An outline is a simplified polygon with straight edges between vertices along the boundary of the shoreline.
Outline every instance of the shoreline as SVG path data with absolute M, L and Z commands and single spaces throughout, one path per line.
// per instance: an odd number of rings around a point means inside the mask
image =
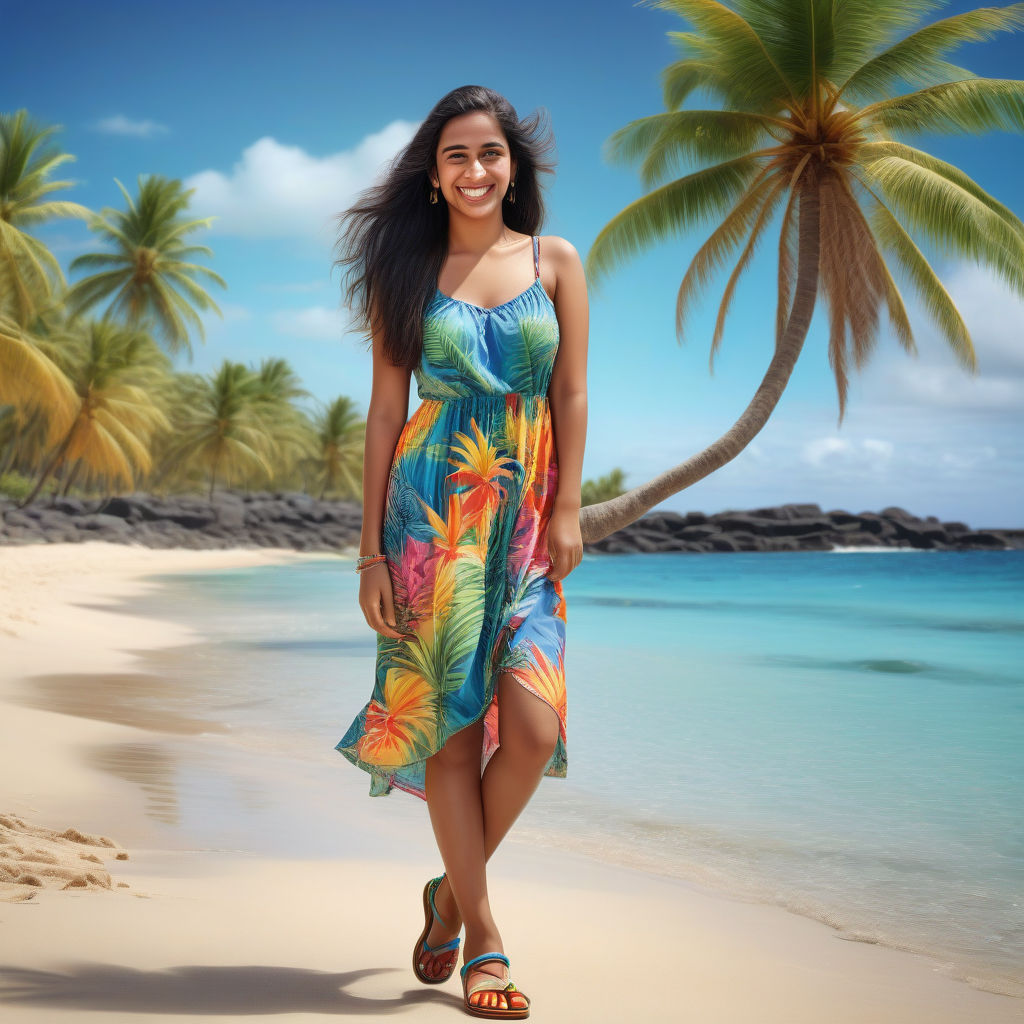
M 395 1010 L 401 1002 L 428 1021 L 459 1010 L 458 980 L 430 993 L 409 976 L 406 948 L 418 932 L 419 892 L 437 860 L 426 815 L 410 802 L 381 807 L 368 800 L 360 783 L 339 773 L 337 806 L 326 809 L 344 823 L 345 858 L 307 860 L 229 850 L 182 848 L 131 845 L 124 839 L 155 835 L 143 825 L 146 798 L 138 782 L 82 762 L 102 745 L 176 742 L 181 765 L 200 751 L 224 752 L 219 732 L 171 719 L 112 723 L 11 701 L 26 676 L 127 673 L 140 670 L 138 652 L 188 644 L 198 634 L 178 624 L 128 615 L 109 606 L 159 586 L 147 576 L 323 558 L 324 553 L 265 550 L 158 551 L 92 542 L 0 549 L 0 690 L 6 734 L 0 758 L 15 795 L 1 809 L 43 826 L 109 835 L 131 858 L 107 866 L 124 890 L 67 892 L 44 890 L 26 904 L 0 904 L 4 924 L 0 961 L 16 978 L 15 999 L 0 986 L 7 1020 L 49 1020 L 81 1010 L 136 1013 L 148 1007 L 162 1014 L 248 1015 L 252 970 L 280 987 L 270 1006 L 290 1014 Z M 534 998 L 534 1016 L 546 1021 L 579 1011 L 597 967 L 602 977 L 601 1005 L 586 1009 L 595 1020 L 619 1020 L 625 1014 L 677 1020 L 681 993 L 696 1020 L 807 1020 L 923 1022 L 1020 1019 L 1022 1000 L 986 992 L 942 975 L 925 957 L 842 938 L 827 926 L 773 906 L 736 901 L 660 875 L 603 864 L 577 853 L 505 844 L 494 862 L 492 893 L 517 982 Z M 232 751 L 239 765 L 287 801 L 288 781 L 266 782 L 288 759 Z M 215 1009 L 213 992 L 185 984 L 190 972 L 208 971 L 230 998 Z M 636 986 L 635 980 L 660 973 L 682 984 Z M 71 958 L 93 962 L 55 969 Z

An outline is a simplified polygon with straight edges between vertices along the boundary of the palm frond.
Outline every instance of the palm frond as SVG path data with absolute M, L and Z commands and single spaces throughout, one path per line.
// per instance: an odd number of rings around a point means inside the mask
M 654 241 L 679 233 L 705 218 L 724 211 L 750 183 L 757 171 L 759 154 L 750 154 L 706 168 L 669 183 L 631 203 L 605 226 L 595 240 L 587 256 L 587 276 L 595 281 L 609 271 L 616 261 L 632 255 Z
M 872 58 L 862 65 L 844 82 L 839 91 L 854 97 L 876 96 L 901 81 L 916 85 L 928 86 L 953 79 L 964 80 L 976 77 L 970 72 L 946 62 L 943 57 L 965 43 L 989 40 L 998 33 L 1024 27 L 1024 3 L 1018 3 L 1004 9 L 984 8 L 959 14 L 923 27 Z
M 862 162 L 867 158 L 872 159 L 883 156 L 894 156 L 913 163 L 944 178 L 965 191 L 1003 218 L 1016 230 L 1024 234 L 1024 224 L 1016 214 L 989 194 L 961 170 L 953 165 L 920 150 L 905 144 L 893 141 L 867 142 L 861 146 L 859 158 Z
M 938 172 L 906 159 L 890 155 L 866 161 L 861 165 L 863 173 L 901 214 L 934 242 L 959 256 L 990 265 L 1020 293 L 1024 293 L 1024 234 L 988 204 L 966 189 Z
M 796 102 L 798 94 L 769 53 L 762 39 L 741 14 L 717 0 L 644 0 L 649 6 L 672 11 L 689 21 L 703 37 L 703 53 L 705 58 L 712 52 L 716 59 L 714 64 L 721 69 L 713 86 L 726 105 L 741 110 L 763 110 L 767 101 L 771 103 L 773 113 L 781 102 Z M 729 73 L 742 70 L 742 74 Z
M 923 133 L 973 134 L 994 130 L 1017 131 L 1024 129 L 1024 81 L 976 78 L 936 85 L 911 93 L 874 103 L 862 108 L 855 117 L 860 120 L 870 121 L 892 132 Z
M 765 141 L 771 129 L 786 130 L 788 125 L 783 121 L 760 114 L 735 111 L 701 110 L 688 110 L 663 113 L 639 119 L 618 130 L 605 142 L 604 155 L 609 162 L 620 163 L 642 159 L 641 180 L 648 189 L 672 169 L 672 162 L 681 158 L 702 163 L 741 156 Z
M 776 177 L 771 188 L 761 204 L 746 244 L 726 284 L 716 320 L 709 358 L 709 372 L 713 373 L 714 358 L 723 336 L 725 323 L 738 280 L 749 263 L 761 234 L 768 221 L 775 210 L 786 184 L 784 178 Z
M 926 310 L 962 365 L 969 370 L 976 370 L 977 364 L 976 356 L 968 329 L 958 309 L 929 262 L 899 221 L 881 200 L 876 196 L 871 218 L 873 233 L 883 247 L 890 251 L 920 297 Z

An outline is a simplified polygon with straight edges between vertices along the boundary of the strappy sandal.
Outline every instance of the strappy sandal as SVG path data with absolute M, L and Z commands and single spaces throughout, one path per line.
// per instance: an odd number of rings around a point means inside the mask
M 471 1015 L 484 1018 L 506 1020 L 527 1018 L 530 1014 L 530 1000 L 509 978 L 510 960 L 501 952 L 491 952 L 475 957 L 463 965 L 460 972 L 463 981 L 464 1001 L 464 1009 Z M 504 964 L 504 979 L 500 979 L 495 976 L 486 976 L 467 990 L 467 972 L 479 963 L 496 960 Z M 494 991 L 504 993 L 506 1008 L 490 1007 L 470 1004 L 470 997 L 478 991 Z M 525 1007 L 512 1008 L 512 993 L 516 994 L 526 1003 Z
M 443 874 L 427 882 L 423 894 L 423 901 L 425 924 L 413 951 L 413 970 L 418 980 L 426 984 L 438 984 L 448 980 L 452 975 L 458 960 L 458 951 L 460 943 L 460 936 L 434 947 L 430 947 L 426 941 L 434 916 L 443 927 L 445 923 L 438 912 L 433 898 L 445 874 Z M 435 957 L 449 951 L 454 952 L 449 969 L 437 977 L 428 977 L 423 972 L 425 965 L 423 958 L 425 954 Z

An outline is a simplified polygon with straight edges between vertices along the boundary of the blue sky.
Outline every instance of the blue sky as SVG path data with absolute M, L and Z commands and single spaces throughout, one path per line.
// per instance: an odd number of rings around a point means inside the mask
M 2 5 L 8 46 L 1 72 L 5 112 L 25 107 L 36 120 L 62 126 L 56 141 L 77 159 L 60 170 L 76 184 L 62 195 L 95 209 L 123 205 L 115 177 L 134 193 L 138 176 L 154 173 L 181 179 L 195 189 L 193 216 L 217 215 L 212 228 L 192 236 L 214 248 L 211 265 L 230 286 L 210 289 L 225 316 L 207 318 L 207 339 L 178 368 L 209 372 L 225 358 L 256 364 L 267 355 L 287 357 L 317 400 L 348 394 L 365 408 L 370 388 L 370 363 L 361 340 L 345 333 L 338 271 L 332 271 L 333 215 L 341 211 L 405 142 L 436 100 L 456 85 L 482 84 L 503 92 L 523 117 L 539 106 L 550 112 L 559 166 L 547 192 L 549 218 L 541 233 L 563 235 L 585 256 L 600 228 L 644 191 L 635 168 L 606 164 L 601 152 L 607 137 L 633 119 L 662 111 L 659 71 L 676 55 L 665 32 L 687 26 L 670 13 L 611 0 L 477 5 L 414 2 L 178 3 L 174 5 L 97 1 Z M 934 259 L 972 332 L 981 372 L 968 376 L 911 302 L 919 358 L 908 357 L 885 328 L 869 367 L 851 382 L 846 419 L 840 428 L 823 315 L 818 313 L 787 391 L 754 443 L 731 464 L 659 507 L 710 512 L 794 501 L 858 511 L 896 504 L 918 514 L 965 520 L 972 526 L 1024 526 L 1024 458 L 1016 444 L 1024 425 L 1024 308 L 986 270 Z M 584 479 L 622 467 L 632 487 L 695 453 L 727 430 L 753 395 L 771 355 L 774 317 L 774 246 L 766 244 L 740 286 L 712 375 L 707 367 L 719 278 L 691 314 L 688 340 L 680 347 L 674 333 L 675 290 L 707 229 L 661 244 L 592 288 L 589 360 L 589 423 Z M 914 143 L 958 165 L 1019 215 L 1024 215 L 1021 136 L 994 133 L 969 139 L 921 138 Z M 985 77 L 1020 77 L 1024 34 L 960 49 L 953 59 Z M 62 221 L 40 231 L 67 268 L 74 256 L 95 246 L 82 222 Z M 980 6 L 956 0 L 933 17 Z

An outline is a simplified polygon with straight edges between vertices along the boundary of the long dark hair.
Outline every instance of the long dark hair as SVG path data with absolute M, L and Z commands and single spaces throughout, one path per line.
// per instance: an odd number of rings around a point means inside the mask
M 508 141 L 511 158 L 516 161 L 515 202 L 503 201 L 503 220 L 508 227 L 533 236 L 546 217 L 537 174 L 554 172 L 554 162 L 543 159 L 555 147 L 544 110 L 539 110 L 520 121 L 513 106 L 500 94 L 483 86 L 469 85 L 450 90 L 431 110 L 408 145 L 392 160 L 382 182 L 363 191 L 352 206 L 339 215 L 338 257 L 333 266 L 345 266 L 344 303 L 353 313 L 355 327 L 366 335 L 369 348 L 374 332 L 382 338 L 382 350 L 393 364 L 413 369 L 421 359 L 423 314 L 434 292 L 447 251 L 449 217 L 447 203 L 439 192 L 437 204 L 429 203 L 430 176 L 443 126 L 453 117 L 473 111 L 485 111 L 493 115 Z

